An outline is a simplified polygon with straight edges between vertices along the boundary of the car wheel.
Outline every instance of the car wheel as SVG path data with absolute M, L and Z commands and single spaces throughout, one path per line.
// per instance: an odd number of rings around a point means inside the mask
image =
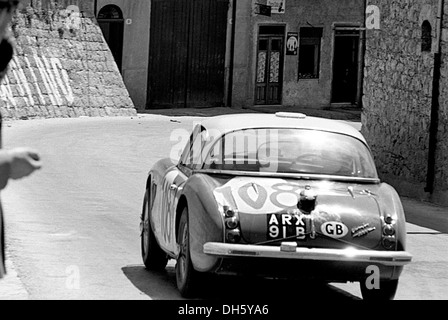
M 193 296 L 197 290 L 199 273 L 194 269 L 191 261 L 190 252 L 190 239 L 188 221 L 188 209 L 184 207 L 180 220 L 178 230 L 178 238 L 179 254 L 177 259 L 176 268 L 176 280 L 178 289 L 183 297 L 188 298 Z
M 360 281 L 360 285 L 362 296 L 364 300 L 370 300 L 374 301 L 385 300 L 393 300 L 395 296 L 398 286 L 398 280 L 384 280 L 380 282 L 379 289 L 370 289 L 366 287 L 365 281 Z
M 144 198 L 144 202 L 143 207 L 141 221 L 141 251 L 143 262 L 147 269 L 154 271 L 160 271 L 164 270 L 167 264 L 168 260 L 166 253 L 160 248 L 151 227 L 149 216 L 150 200 L 149 191 L 147 191 Z

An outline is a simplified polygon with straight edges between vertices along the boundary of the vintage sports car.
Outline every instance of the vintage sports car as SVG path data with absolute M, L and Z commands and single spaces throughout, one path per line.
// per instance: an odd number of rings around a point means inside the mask
M 151 270 L 164 270 L 169 259 L 176 259 L 176 276 L 178 289 L 185 298 L 191 296 L 200 283 L 203 273 L 250 275 L 284 278 L 298 278 L 302 277 L 330 282 L 360 282 L 363 298 L 394 298 L 403 266 L 411 262 L 412 256 L 405 251 L 406 234 L 403 208 L 397 192 L 389 185 L 380 181 L 369 149 L 364 138 L 354 127 L 339 121 L 316 118 L 294 113 L 240 114 L 209 118 L 195 127 L 177 164 L 170 159 L 159 160 L 150 171 L 147 182 L 141 221 L 141 247 L 144 265 Z

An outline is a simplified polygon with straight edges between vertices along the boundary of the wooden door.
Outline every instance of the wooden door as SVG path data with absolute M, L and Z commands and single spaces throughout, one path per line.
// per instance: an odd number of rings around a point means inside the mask
M 262 34 L 263 29 L 260 29 L 260 33 L 258 38 L 257 55 L 256 81 L 255 88 L 255 104 L 262 105 L 276 105 L 282 103 L 283 70 L 284 27 L 278 27 L 274 30 L 271 26 L 270 32 L 276 31 L 281 34 L 279 35 Z
M 224 0 L 152 0 L 151 15 L 150 47 L 147 108 L 196 107 L 209 107 L 222 105 L 224 98 L 224 86 L 228 1 Z

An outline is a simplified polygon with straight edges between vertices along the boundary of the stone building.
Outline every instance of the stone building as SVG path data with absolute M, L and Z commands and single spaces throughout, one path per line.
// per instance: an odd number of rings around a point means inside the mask
M 327 1 L 321 0 L 288 0 L 286 1 L 267 1 L 272 7 L 270 16 L 256 14 L 258 1 L 239 1 L 237 11 L 233 101 L 236 106 L 246 106 L 270 104 L 288 106 L 327 107 L 334 103 L 358 105 L 361 97 L 362 89 L 362 56 L 363 52 L 362 29 L 364 25 L 365 13 L 364 1 L 360 0 Z
M 17 119 L 52 117 L 100 116 L 113 115 L 135 115 L 136 111 L 110 50 L 95 19 L 93 3 L 89 0 L 24 0 L 12 22 L 11 31 L 16 43 L 16 53 L 6 77 L 0 85 L 0 108 L 4 118 Z
M 363 109 L 363 132 L 372 147 L 382 178 L 395 186 L 400 194 L 425 199 L 448 205 L 448 13 L 448 2 L 436 0 L 369 0 L 367 4 L 376 10 L 380 15 L 378 28 L 366 31 L 366 46 Z
M 362 93 L 363 29 L 365 18 L 365 0 L 342 0 L 336 1 L 314 0 L 185 0 L 94 0 L 96 15 L 121 69 L 125 83 L 137 108 L 193 107 L 225 105 L 239 108 L 268 105 L 323 107 L 333 104 L 360 105 Z

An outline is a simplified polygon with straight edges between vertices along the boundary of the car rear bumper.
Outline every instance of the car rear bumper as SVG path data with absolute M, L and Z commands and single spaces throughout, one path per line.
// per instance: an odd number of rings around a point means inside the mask
M 348 249 L 330 249 L 310 248 L 296 247 L 285 244 L 281 246 L 269 246 L 249 245 L 233 244 L 209 242 L 203 245 L 203 249 L 205 254 L 222 257 L 235 258 L 240 257 L 263 258 L 286 259 L 314 261 L 345 262 L 376 264 L 382 265 L 390 267 L 401 266 L 408 264 L 412 261 L 412 255 L 404 251 L 387 251 Z

